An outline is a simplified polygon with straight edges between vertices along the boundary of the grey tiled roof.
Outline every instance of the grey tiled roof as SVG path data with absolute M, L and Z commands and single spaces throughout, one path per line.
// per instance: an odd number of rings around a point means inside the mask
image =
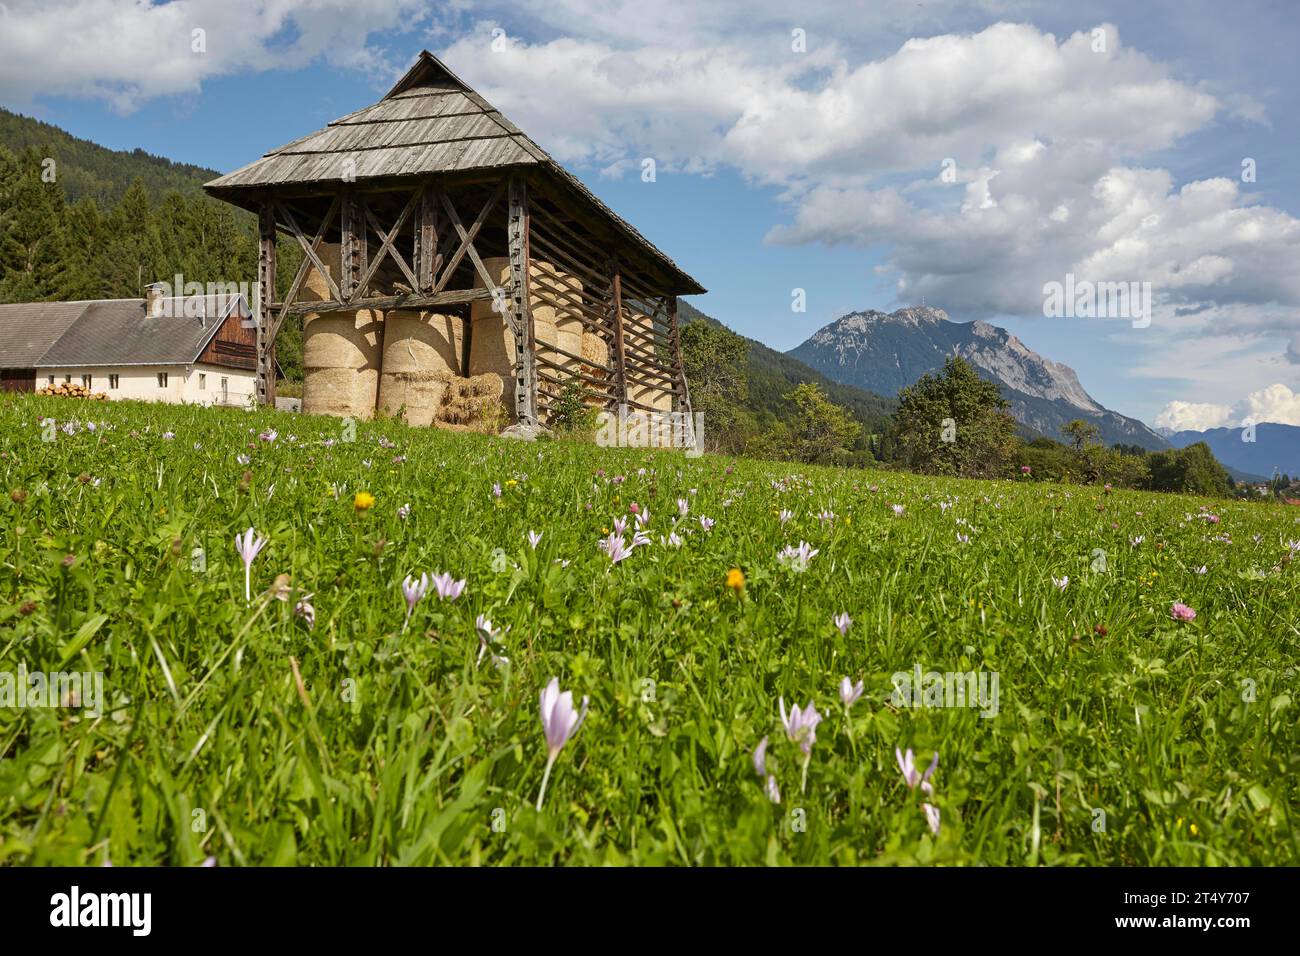
M 331 122 L 324 128 L 267 153 L 261 159 L 207 183 L 204 188 L 215 196 L 254 209 L 261 189 L 341 180 L 347 171 L 358 179 L 412 176 L 512 167 L 540 167 L 571 189 L 676 278 L 675 292 L 698 295 L 706 290 L 630 224 L 605 205 L 585 185 L 428 51 L 422 51 L 414 66 L 380 102 Z
M 0 305 L 0 368 L 31 368 L 173 364 L 194 363 L 219 328 L 221 319 L 235 303 L 216 295 L 197 300 L 172 299 L 171 315 L 147 316 L 143 299 L 129 299 Z M 187 304 L 202 301 L 207 321 L 185 314 Z

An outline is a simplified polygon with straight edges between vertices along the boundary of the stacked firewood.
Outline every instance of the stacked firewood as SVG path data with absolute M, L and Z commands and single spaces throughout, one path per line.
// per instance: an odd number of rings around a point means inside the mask
M 108 400 L 107 394 L 103 392 L 93 392 L 86 386 L 69 382 L 65 382 L 54 385 L 47 385 L 38 390 L 38 394 L 42 395 L 99 400 Z

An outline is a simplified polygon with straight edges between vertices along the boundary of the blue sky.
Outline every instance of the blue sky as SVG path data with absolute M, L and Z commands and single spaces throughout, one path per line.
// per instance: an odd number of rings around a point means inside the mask
M 1210 428 L 1249 416 L 1300 424 L 1300 170 L 1298 150 L 1300 13 L 1288 2 L 1043 3 L 996 0 L 806 4 L 793 13 L 775 0 L 715 4 L 517 0 L 513 3 L 404 0 L 223 0 L 139 4 L 114 0 L 8 0 L 0 33 L 0 102 L 113 148 L 136 148 L 225 171 L 377 99 L 423 47 L 439 55 L 711 290 L 693 303 L 744 333 L 786 350 L 847 311 L 928 303 L 961 320 L 984 318 L 1009 328 L 1031 348 L 1076 368 L 1085 387 L 1104 404 L 1156 424 Z M 1070 272 L 1099 281 L 1150 280 L 1155 296 L 1152 325 L 1141 330 L 1125 319 L 1044 318 L 1041 286 Z M 795 288 L 807 290 L 807 313 L 790 311 Z M 656 159 L 656 181 L 642 182 L 640 162 Z M 956 183 L 939 179 L 944 159 L 954 160 Z M 1257 164 L 1254 183 L 1240 178 L 1246 156 Z M 203 29 L 204 50 L 193 51 L 194 29 Z M 804 31 L 804 49 L 793 50 L 795 28 Z

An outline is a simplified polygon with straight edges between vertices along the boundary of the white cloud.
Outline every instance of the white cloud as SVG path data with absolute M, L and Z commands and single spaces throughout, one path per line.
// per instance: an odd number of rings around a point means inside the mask
M 1241 425 L 1248 421 L 1258 424 L 1268 422 L 1300 426 L 1300 392 L 1293 392 L 1286 384 L 1277 383 L 1253 392 L 1234 406 L 1211 403 L 1196 403 L 1178 400 L 1168 403 L 1155 420 L 1156 426 L 1176 431 L 1188 430 L 1199 431 L 1220 427 Z
M 1203 431 L 1232 424 L 1232 410 L 1229 406 L 1210 403 L 1195 403 L 1176 400 L 1167 404 L 1154 421 L 1156 427 L 1168 429 L 1175 432 L 1187 430 L 1196 431 Z
M 180 0 L 155 4 L 114 0 L 9 0 L 0 6 L 0 90 L 8 104 L 22 106 L 44 95 L 101 98 L 121 112 L 130 112 L 152 97 L 195 93 L 209 77 L 274 68 L 298 68 L 319 57 L 343 67 L 389 73 L 383 50 L 366 45 L 371 33 L 403 27 L 424 4 L 418 0 Z

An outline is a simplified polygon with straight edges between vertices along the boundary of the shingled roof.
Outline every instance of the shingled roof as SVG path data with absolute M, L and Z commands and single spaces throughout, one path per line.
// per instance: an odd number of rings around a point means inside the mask
M 204 188 L 213 195 L 252 210 L 260 203 L 259 189 L 339 181 L 344 175 L 346 161 L 352 161 L 356 180 L 422 176 L 492 169 L 539 168 L 559 181 L 606 218 L 619 231 L 671 273 L 681 294 L 700 294 L 706 290 L 632 226 L 616 214 L 514 124 L 428 51 L 422 51 L 415 64 L 387 95 L 377 103 L 331 122 L 323 129 L 266 153 L 261 159 L 207 183 Z
M 202 300 L 172 299 L 171 315 L 148 316 L 142 299 L 124 299 L 8 304 L 0 305 L 0 368 L 40 368 L 190 364 L 197 360 L 225 317 L 242 300 L 210 295 Z M 201 300 L 206 320 L 185 313 L 193 311 Z

